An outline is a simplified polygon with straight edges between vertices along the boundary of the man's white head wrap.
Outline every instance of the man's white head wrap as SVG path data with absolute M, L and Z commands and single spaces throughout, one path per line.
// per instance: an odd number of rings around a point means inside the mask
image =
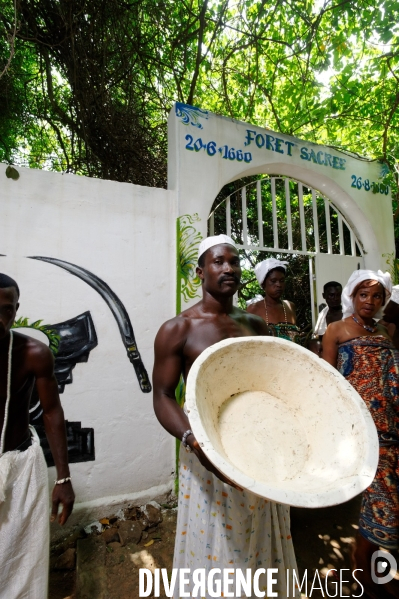
M 286 267 L 289 263 L 286 261 L 280 261 L 274 258 L 270 258 L 261 262 L 256 265 L 254 270 L 257 280 L 262 287 L 262 285 L 269 271 L 270 271 L 278 267 L 286 270 Z
M 354 313 L 353 298 L 351 297 L 354 290 L 361 282 L 368 280 L 374 280 L 379 282 L 385 289 L 385 304 L 389 301 L 392 291 L 392 283 L 390 274 L 387 272 L 384 273 L 380 270 L 376 271 L 360 269 L 353 272 L 343 290 L 341 299 L 342 303 L 343 319 Z M 382 306 L 380 311 L 374 316 L 378 318 L 381 317 Z
M 214 246 L 222 244 L 229 244 L 236 248 L 235 242 L 228 236 L 224 234 L 220 234 L 220 235 L 208 237 L 202 240 L 199 247 L 198 260 L 200 259 L 201 255 L 205 253 L 209 249 Z

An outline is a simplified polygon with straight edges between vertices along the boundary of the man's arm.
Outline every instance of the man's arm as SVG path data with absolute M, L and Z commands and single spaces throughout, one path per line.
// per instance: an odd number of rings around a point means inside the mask
M 36 344 L 31 351 L 30 360 L 43 413 L 43 419 L 46 433 L 57 471 L 57 479 L 65 478 L 70 476 L 68 463 L 66 430 L 63 410 L 59 398 L 57 381 L 54 374 L 54 359 L 50 350 L 42 344 Z M 51 522 L 56 519 L 60 502 L 63 508 L 58 520 L 61 525 L 65 524 L 72 511 L 75 497 L 71 481 L 59 485 L 55 485 L 52 494 L 52 509 Z
M 175 399 L 175 391 L 184 369 L 184 361 L 183 350 L 186 340 L 188 323 L 182 318 L 176 318 L 162 325 L 155 339 L 155 357 L 153 373 L 153 401 L 155 413 L 161 425 L 172 435 L 181 440 L 185 431 L 190 430 L 190 424 L 188 418 Z M 187 443 L 205 468 L 216 475 L 222 481 L 240 490 L 242 489 L 231 481 L 215 468 L 205 455 L 193 435 L 188 435 Z
M 185 341 L 185 332 L 186 324 L 184 319 L 176 319 L 165 323 L 160 329 L 156 337 L 154 346 L 155 356 L 153 374 L 153 403 L 155 413 L 161 425 L 172 435 L 181 440 L 183 435 L 190 427 L 188 419 L 181 407 L 176 403 L 175 391 L 183 371 L 183 349 Z

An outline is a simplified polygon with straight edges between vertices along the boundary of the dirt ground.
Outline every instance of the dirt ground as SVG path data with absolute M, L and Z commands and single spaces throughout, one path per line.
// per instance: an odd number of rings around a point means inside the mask
M 291 528 L 300 577 L 301 581 L 307 569 L 307 593 L 315 599 L 327 596 L 325 588 L 325 574 L 328 569 L 347 570 L 342 573 L 342 588 L 339 587 L 339 578 L 329 578 L 328 587 L 330 596 L 349 596 L 359 594 L 351 575 L 349 553 L 356 532 L 360 498 L 356 498 L 346 503 L 335 507 L 315 510 L 291 508 Z M 172 565 L 177 509 L 163 509 L 163 522 L 144 532 L 143 537 L 137 545 L 129 543 L 124 546 L 113 543 L 106 545 L 105 554 L 105 578 L 103 592 L 95 591 L 85 595 L 85 599 L 138 599 L 138 572 L 140 567 L 154 567 L 171 569 Z M 75 599 L 75 570 L 64 571 L 51 569 L 49 599 Z M 66 546 L 72 547 L 76 541 L 76 534 L 74 539 L 68 540 Z M 315 573 L 317 569 L 323 589 L 317 590 L 321 585 Z M 52 565 L 54 566 L 56 556 L 52 556 Z M 304 586 L 302 590 L 304 597 L 306 591 Z M 56 553 L 61 551 L 58 546 Z

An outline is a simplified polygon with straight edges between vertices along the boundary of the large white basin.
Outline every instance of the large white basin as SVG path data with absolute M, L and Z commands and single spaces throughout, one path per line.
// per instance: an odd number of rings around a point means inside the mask
M 299 507 L 322 507 L 345 502 L 364 490 L 373 481 L 378 461 L 378 439 L 375 426 L 366 406 L 357 392 L 332 366 L 309 351 L 289 341 L 271 337 L 242 337 L 222 341 L 210 347 L 199 356 L 192 366 L 187 380 L 186 405 L 191 428 L 207 457 L 217 468 L 238 485 L 271 500 Z

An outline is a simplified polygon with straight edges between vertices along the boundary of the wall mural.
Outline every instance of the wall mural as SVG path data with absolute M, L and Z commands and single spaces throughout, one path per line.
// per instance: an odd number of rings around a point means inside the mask
M 52 330 L 59 336 L 59 344 L 57 353 L 55 357 L 55 373 L 58 383 L 59 392 L 63 393 L 66 384 L 72 384 L 72 371 L 75 367 L 77 363 L 83 363 L 88 361 L 90 351 L 98 345 L 97 337 L 93 321 L 90 312 L 88 311 L 78 316 L 61 323 L 50 325 Z
M 185 214 L 177 219 L 177 284 L 176 311 L 178 315 L 181 311 L 181 297 L 186 302 L 195 297 L 199 297 L 197 291 L 201 283 L 200 280 L 196 274 L 196 270 L 199 245 L 202 239 L 201 233 L 197 231 L 193 223 L 201 221 L 197 213 L 196 213 L 192 215 Z
M 59 393 L 63 394 L 66 384 L 73 384 L 72 371 L 76 364 L 88 361 L 90 351 L 98 345 L 97 337 L 90 312 L 86 312 L 78 316 L 58 324 L 42 324 L 41 320 L 30 323 L 28 318 L 24 317 L 18 318 L 13 325 L 14 329 L 20 328 L 37 330 L 45 334 L 49 342 L 49 347 L 54 356 L 54 372 L 57 380 Z M 72 422 L 66 421 L 68 452 L 68 458 L 70 463 L 95 460 L 94 439 L 94 428 L 82 428 L 80 422 Z M 36 387 L 33 387 L 29 411 L 30 423 L 37 431 L 46 461 L 48 466 L 53 466 L 54 462 L 46 436 L 43 420 L 43 413 Z
M 137 347 L 131 322 L 125 307 L 118 297 L 104 281 L 89 271 L 77 265 L 61 260 L 54 258 L 38 256 L 31 256 L 27 258 L 43 261 L 59 267 L 67 271 L 85 282 L 96 291 L 104 300 L 110 309 L 116 321 L 125 347 L 127 351 L 127 355 L 135 370 L 140 387 L 143 393 L 149 393 L 152 389 L 147 372 Z
M 54 371 L 57 380 L 59 393 L 64 393 L 65 386 L 73 383 L 72 371 L 78 363 L 84 363 L 88 361 L 90 353 L 98 344 L 97 336 L 91 312 L 87 311 L 79 315 L 63 322 L 54 324 L 45 324 L 40 320 L 30 323 L 27 317 L 19 317 L 15 322 L 12 328 L 30 328 L 41 332 L 46 335 L 55 360 Z M 89 271 L 71 263 L 49 257 L 35 256 L 29 256 L 30 259 L 44 261 L 64 269 L 85 282 L 96 291 L 104 300 L 110 309 L 117 323 L 129 360 L 133 365 L 140 388 L 143 393 L 149 393 L 152 389 L 147 372 L 137 347 L 131 322 L 125 307 L 119 298 L 104 281 Z M 94 428 L 82 428 L 80 422 L 72 422 L 66 421 L 69 463 L 74 463 L 95 460 L 94 435 Z M 39 397 L 34 386 L 30 406 L 30 422 L 37 430 L 48 467 L 53 466 L 54 462 L 46 437 Z

